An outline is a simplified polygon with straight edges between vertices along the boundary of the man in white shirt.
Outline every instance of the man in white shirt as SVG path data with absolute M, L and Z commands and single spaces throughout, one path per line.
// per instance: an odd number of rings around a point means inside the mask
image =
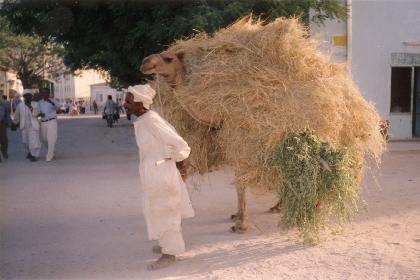
M 183 163 L 190 153 L 190 148 L 183 138 L 177 134 L 176 130 L 157 113 L 149 109 L 152 103 L 155 92 L 149 85 L 138 85 L 128 88 L 124 106 L 128 114 L 133 114 L 137 117 L 134 122 L 134 126 L 137 145 L 139 149 L 139 160 L 140 184 L 143 202 L 143 212 L 146 222 L 149 240 L 158 240 L 159 246 L 154 247 L 152 251 L 162 253 L 161 257 L 150 265 L 148 269 L 159 269 L 173 264 L 177 255 L 185 252 L 185 246 L 182 234 L 181 219 L 193 217 L 194 213 L 182 175 L 185 175 Z
M 37 102 L 32 101 L 33 96 L 32 94 L 32 90 L 26 88 L 23 93 L 24 102 L 21 102 L 17 105 L 13 121 L 14 123 L 19 125 L 21 131 L 22 141 L 25 147 L 27 154 L 27 158 L 31 161 L 35 161 L 39 156 L 41 147 L 40 138 L 40 125 L 38 120 L 39 110 L 38 112 Z
M 55 148 L 58 136 L 58 128 L 56 112 L 59 107 L 57 103 L 56 105 L 50 98 L 50 90 L 47 88 L 41 88 L 40 92 L 42 100 L 38 101 L 41 119 L 41 138 L 43 142 L 47 144 L 48 151 L 46 157 L 47 162 L 51 161 L 55 155 Z

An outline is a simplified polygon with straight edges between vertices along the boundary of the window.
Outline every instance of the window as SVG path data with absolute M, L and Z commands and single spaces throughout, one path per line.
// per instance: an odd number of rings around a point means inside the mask
M 390 112 L 411 112 L 411 85 L 412 67 L 392 67 L 391 76 L 391 105 Z
M 96 98 L 95 99 L 99 102 L 103 102 L 103 95 L 101 94 L 96 94 Z

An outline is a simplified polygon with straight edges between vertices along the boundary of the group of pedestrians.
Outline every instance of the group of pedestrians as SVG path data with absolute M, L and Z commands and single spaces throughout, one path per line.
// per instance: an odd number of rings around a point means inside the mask
M 148 236 L 150 240 L 155 240 L 159 243 L 153 247 L 151 251 L 161 254 L 159 258 L 148 267 L 153 270 L 163 268 L 175 263 L 176 256 L 184 252 L 185 248 L 181 224 L 182 219 L 195 216 L 184 180 L 186 176 L 186 162 L 191 150 L 186 141 L 176 132 L 175 128 L 151 108 L 156 92 L 148 85 L 137 85 L 128 87 L 124 105 L 128 115 L 135 116 L 134 127 L 136 141 L 139 151 L 139 162 L 140 184 L 142 195 L 143 212 L 147 227 Z M 14 125 L 18 124 L 22 132 L 22 140 L 28 153 L 27 157 L 34 162 L 39 156 L 40 150 L 40 136 L 48 145 L 47 162 L 54 158 L 54 150 L 57 137 L 57 131 L 56 106 L 53 101 L 49 99 L 49 89 L 40 89 L 40 96 L 33 96 L 29 90 L 23 93 L 24 101 L 18 104 L 13 120 Z M 3 107 L 0 105 L 0 130 L 4 130 L 4 124 L 9 121 Z M 115 110 L 115 105 L 109 97 L 104 110 L 105 114 L 113 114 Z M 7 154 L 7 143 L 4 147 L 2 141 L 2 153 Z M 3 147 L 6 148 L 5 153 L 3 153 Z
M 50 92 L 48 88 L 42 88 L 38 94 L 33 94 L 32 90 L 26 88 L 23 92 L 23 101 L 14 102 L 12 109 L 9 103 L 2 100 L 0 106 L 0 127 L 1 149 L 3 159 L 7 159 L 8 155 L 7 150 L 8 146 L 7 129 L 10 126 L 12 130 L 20 129 L 22 140 L 26 154 L 26 158 L 33 162 L 39 160 L 42 145 L 42 141 L 47 147 L 46 162 L 51 161 L 55 155 L 55 147 L 58 135 L 58 129 L 56 112 L 59 107 L 54 101 L 50 99 Z

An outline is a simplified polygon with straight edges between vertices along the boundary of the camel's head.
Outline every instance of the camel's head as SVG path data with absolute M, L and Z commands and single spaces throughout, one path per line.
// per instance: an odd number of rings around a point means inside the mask
M 183 65 L 184 52 L 180 51 L 179 52 L 169 51 L 165 51 L 158 54 L 154 54 L 150 55 L 143 59 L 142 63 L 139 70 L 145 74 L 157 74 L 162 76 L 166 79 L 168 83 L 174 86 L 182 80 L 179 80 L 183 77 L 185 70 L 184 63 Z

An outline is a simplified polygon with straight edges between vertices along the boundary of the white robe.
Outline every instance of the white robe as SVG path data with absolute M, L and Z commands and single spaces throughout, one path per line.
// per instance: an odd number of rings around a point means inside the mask
M 185 250 L 181 229 L 181 219 L 186 218 L 193 217 L 194 213 L 185 184 L 176 166 L 175 162 L 184 160 L 189 156 L 190 148 L 186 142 L 177 134 L 176 130 L 157 113 L 150 110 L 137 118 L 134 124 L 136 139 L 139 150 L 139 159 L 140 184 L 142 192 L 143 211 L 147 226 L 148 236 L 150 240 L 159 240 L 163 253 L 175 255 L 181 253 Z M 171 158 L 171 160 L 161 162 L 166 158 Z M 155 164 L 160 161 L 160 164 Z
M 15 112 L 14 119 L 14 123 L 18 123 L 21 130 L 22 140 L 23 143 L 27 152 L 31 153 L 32 156 L 39 157 L 41 147 L 40 136 L 40 125 L 39 121 L 37 117 L 39 113 L 38 103 L 33 101 L 30 103 L 33 109 L 32 113 L 29 108 L 24 102 L 20 102 L 17 107 Z

